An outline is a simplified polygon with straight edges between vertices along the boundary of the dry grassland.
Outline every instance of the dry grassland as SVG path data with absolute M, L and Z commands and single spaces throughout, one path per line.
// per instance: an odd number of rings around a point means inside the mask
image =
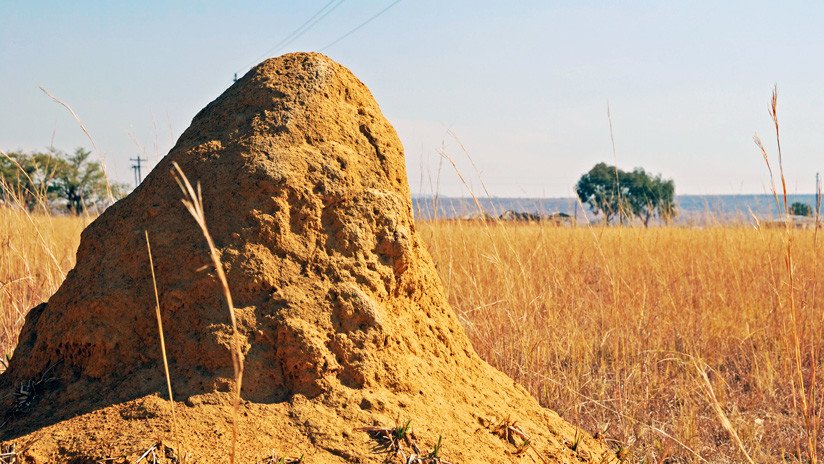
M 25 316 L 29 309 L 46 300 L 56 291 L 68 272 L 74 265 L 75 255 L 81 232 L 93 218 L 87 217 L 59 216 L 39 214 L 29 214 L 23 211 L 0 206 L 0 356 L 4 361 L 14 347 Z
M 824 393 L 814 374 L 823 372 L 819 355 L 824 347 L 824 282 L 816 281 L 824 251 L 812 230 L 792 232 L 794 321 L 786 263 L 786 238 L 784 230 L 757 230 L 745 227 L 687 228 L 558 228 L 549 226 L 452 222 L 420 225 L 452 303 L 482 357 L 526 386 L 542 403 L 591 431 L 607 437 L 634 462 L 748 462 L 745 452 L 756 462 L 809 462 L 810 431 L 819 427 L 817 419 Z M 801 376 L 795 359 L 797 334 Z
M 419 223 L 453 305 L 478 351 L 485 359 L 527 387 L 546 406 L 607 439 L 630 462 L 811 462 L 810 447 L 824 454 L 816 440 L 824 391 L 814 375 L 823 371 L 819 354 L 824 348 L 824 282 L 818 281 L 824 249 L 812 230 L 791 233 L 793 285 L 786 265 L 787 237 L 783 230 L 758 230 L 746 227 L 684 228 L 560 228 L 550 226 L 460 222 Z M 25 214 L 0 207 L 0 352 L 10 354 L 27 309 L 49 298 L 73 264 L 79 234 L 89 219 Z

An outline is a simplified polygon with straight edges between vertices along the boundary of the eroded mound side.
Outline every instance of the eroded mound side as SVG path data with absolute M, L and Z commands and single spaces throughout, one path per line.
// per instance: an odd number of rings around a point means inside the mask
M 534 449 L 547 456 L 577 456 L 562 441 L 580 434 L 554 414 L 541 408 L 525 391 L 478 358 L 444 297 L 435 269 L 415 230 L 401 144 L 366 87 L 343 67 L 319 54 L 291 54 L 263 62 L 201 111 L 173 148 L 137 190 L 105 212 L 83 233 L 76 267 L 48 303 L 30 312 L 8 371 L 0 379 L 2 389 L 47 373 L 50 380 L 40 401 L 25 410 L 6 403 L 13 430 L 26 431 L 94 410 L 116 410 L 121 429 L 139 428 L 147 421 L 123 413 L 162 389 L 163 381 L 144 231 L 151 236 L 174 389 L 194 421 L 201 417 L 217 431 L 218 425 L 206 419 L 225 406 L 232 382 L 228 316 L 199 231 L 180 203 L 181 194 L 169 174 L 174 161 L 202 188 L 208 225 L 221 254 L 236 304 L 246 366 L 242 393 L 248 409 L 268 425 L 248 440 L 251 458 L 259 444 L 297 436 L 294 446 L 311 446 L 320 462 L 370 462 L 375 459 L 356 428 L 411 419 L 425 437 L 445 436 L 462 445 L 452 452 L 475 462 L 505 462 L 512 445 L 485 430 L 488 421 L 516 420 L 529 432 Z M 102 428 L 95 412 L 53 425 L 41 448 L 89 450 L 87 441 L 61 439 L 60 427 Z M 225 437 L 188 426 L 197 437 L 189 446 L 205 450 L 226 447 Z M 588 437 L 584 440 L 600 458 L 606 451 Z M 126 445 L 110 439 L 111 452 L 126 453 Z

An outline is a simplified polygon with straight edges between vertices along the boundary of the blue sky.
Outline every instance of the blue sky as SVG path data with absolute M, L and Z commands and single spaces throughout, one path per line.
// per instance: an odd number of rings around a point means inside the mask
M 504 196 L 569 196 L 576 179 L 598 161 L 615 162 L 626 168 L 640 166 L 674 179 L 679 193 L 761 193 L 767 189 L 768 175 L 751 136 L 758 131 L 774 152 L 767 106 L 773 84 L 779 84 L 784 156 L 789 186 L 792 192 L 813 192 L 815 171 L 824 171 L 824 2 L 456 1 L 404 0 L 371 23 L 324 52 L 356 73 L 370 88 L 404 142 L 412 192 L 464 195 L 468 192 L 447 162 L 440 166 L 439 149 L 451 155 L 475 191 Z M 88 127 L 113 176 L 123 182 L 132 180 L 128 159 L 141 152 L 153 165 L 167 152 L 198 111 L 231 84 L 233 73 L 246 71 L 255 60 L 327 4 L 328 0 L 289 2 L 241 1 L 226 2 L 120 1 L 28 2 L 0 1 L 0 149 L 36 150 L 53 143 L 64 150 L 90 145 L 71 116 L 37 89 L 41 85 L 73 107 Z M 282 52 L 320 49 L 390 4 L 390 0 L 347 0 Z M 612 154 L 606 110 L 608 100 L 612 111 L 617 157 Z M 473 167 L 448 130 L 457 136 L 478 169 Z

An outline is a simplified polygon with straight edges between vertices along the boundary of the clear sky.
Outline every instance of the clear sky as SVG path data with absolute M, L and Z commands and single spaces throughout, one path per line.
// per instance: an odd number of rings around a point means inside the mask
M 812 193 L 815 173 L 824 167 L 824 2 L 728 1 L 559 1 L 403 0 L 384 14 L 323 52 L 353 70 L 370 88 L 404 142 L 412 192 L 466 195 L 467 191 L 447 162 L 439 168 L 439 149 L 447 152 L 477 192 L 483 183 L 491 195 L 503 196 L 570 196 L 576 179 L 598 161 L 616 162 L 625 169 L 640 166 L 674 179 L 678 193 L 761 193 L 766 191 L 768 175 L 751 136 L 758 131 L 776 157 L 767 109 L 772 85 L 779 84 L 783 150 L 790 191 Z M 115 178 L 124 182 L 133 179 L 128 158 L 140 153 L 153 165 L 167 152 L 198 111 L 231 84 L 234 72 L 240 73 L 329 2 L 325 0 L 286 1 L 43 1 L 1 0 L 0 9 L 0 148 L 34 150 L 53 144 L 64 150 L 90 145 L 71 116 L 37 89 L 40 85 L 72 106 L 88 127 Z M 300 50 L 319 50 L 392 3 L 388 0 L 346 0 L 286 48 L 269 51 L 270 55 Z M 617 156 L 612 155 L 606 107 L 610 101 Z M 456 135 L 474 162 L 475 170 L 448 130 Z

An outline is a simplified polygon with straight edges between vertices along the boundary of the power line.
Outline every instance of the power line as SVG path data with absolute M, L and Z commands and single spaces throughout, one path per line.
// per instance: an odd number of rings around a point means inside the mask
M 334 6 L 308 26 L 299 34 L 283 45 L 278 51 L 282 50 L 287 47 L 305 33 L 312 29 L 314 26 L 328 15 L 344 2 L 346 0 L 340 0 Z
M 303 23 L 280 41 L 249 64 L 246 69 L 259 63 L 261 59 L 266 57 L 272 52 L 277 50 L 278 52 L 293 42 L 312 28 L 329 14 L 342 4 L 345 0 L 331 0 Z
M 320 49 L 321 52 L 335 45 L 357 31 L 371 22 L 386 12 L 397 4 L 403 0 L 395 0 L 395 1 L 365 21 L 349 31 L 335 40 L 329 44 Z
M 337 0 L 331 0 L 297 28 L 291 32 L 279 42 L 275 45 L 266 51 L 252 62 L 251 65 L 257 64 L 260 60 L 265 57 L 271 52 L 276 49 L 280 47 L 289 40 L 296 34 L 325 10 Z

